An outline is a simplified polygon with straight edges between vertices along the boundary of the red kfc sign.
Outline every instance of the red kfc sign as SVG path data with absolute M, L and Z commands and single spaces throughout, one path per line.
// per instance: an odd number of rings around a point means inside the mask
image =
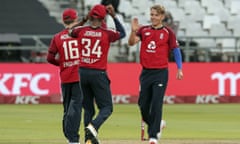
M 169 71 L 170 71 L 169 78 L 169 86 L 168 84 L 166 95 L 188 96 L 201 95 L 209 95 L 230 96 L 240 96 L 240 63 L 184 63 L 183 66 L 184 78 L 182 81 L 176 80 L 175 76 L 176 74 L 176 66 L 173 62 L 170 66 Z
M 183 63 L 184 80 L 176 80 L 176 63 L 169 63 L 169 81 L 166 94 L 165 102 L 170 104 L 173 103 L 182 103 L 185 98 L 178 98 L 181 97 L 189 97 L 187 102 L 196 103 L 214 103 L 230 101 L 234 99 L 218 98 L 224 96 L 240 96 L 240 63 Z M 59 69 L 58 67 L 47 64 L 0 64 L 0 100 L 2 101 L 7 97 L 12 98 L 6 101 L 9 103 L 37 103 L 43 100 L 46 104 L 48 101 L 61 102 L 61 98 L 60 96 L 61 92 L 60 88 Z M 140 64 L 134 63 L 112 63 L 108 65 L 108 72 L 111 82 L 111 87 L 114 103 L 131 103 L 132 100 L 136 101 L 139 94 L 139 76 L 141 72 L 141 68 Z M 33 98 L 30 96 L 36 96 Z M 27 98 L 22 98 L 23 96 Z
M 240 63 L 183 63 L 184 80 L 176 80 L 176 73 L 177 69 L 175 63 L 169 63 L 169 80 L 166 95 L 185 96 L 209 95 L 230 96 L 240 96 Z M 120 63 L 113 64 L 109 64 L 109 69 L 108 69 L 111 81 L 112 90 L 113 94 L 129 94 L 133 96 L 138 96 L 139 90 L 139 77 L 141 70 L 140 64 L 136 64 L 130 63 L 126 64 Z
M 0 93 L 4 95 L 21 95 L 22 91 L 27 88 L 29 92 L 35 95 L 48 95 L 49 93 L 49 89 L 45 87 L 46 88 L 41 87 L 40 85 L 41 81 L 46 82 L 46 83 L 50 81 L 50 74 L 48 73 L 39 73 L 35 74 L 27 73 L 3 73 L 2 76 L 0 80 L 0 84 L 1 90 L 0 88 Z M 7 84 L 8 82 L 12 84 L 9 85 Z
M 7 96 L 47 96 L 53 94 L 59 94 L 60 92 L 60 86 L 59 82 L 58 69 L 56 69 L 56 67 L 46 64 L 1 64 L 0 77 L 0 95 Z

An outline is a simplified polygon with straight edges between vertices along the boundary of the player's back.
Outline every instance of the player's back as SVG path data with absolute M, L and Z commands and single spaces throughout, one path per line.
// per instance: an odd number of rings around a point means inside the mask
M 63 83 L 79 81 L 79 76 L 78 72 L 79 66 L 79 56 L 78 45 L 78 40 L 69 36 L 68 34 L 68 30 L 66 29 L 65 29 L 54 36 L 54 39 L 55 45 L 58 50 L 60 67 L 60 71 L 61 79 Z
M 99 69 L 105 70 L 106 69 L 108 53 L 109 51 L 110 43 L 115 41 L 119 39 L 120 38 L 120 34 L 119 32 L 107 29 L 101 27 L 97 28 L 93 28 L 89 26 L 79 28 L 76 32 L 78 38 L 80 38 L 79 44 L 81 49 L 80 50 L 80 67 L 90 68 Z

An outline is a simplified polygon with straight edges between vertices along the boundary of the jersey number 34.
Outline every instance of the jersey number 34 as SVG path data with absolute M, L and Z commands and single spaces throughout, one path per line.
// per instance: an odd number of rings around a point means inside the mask
M 91 55 L 96 55 L 98 59 L 99 58 L 100 58 L 102 54 L 101 47 L 99 44 L 100 42 L 100 40 L 96 40 L 95 42 L 92 42 L 91 39 L 84 38 L 81 40 L 81 44 L 85 47 L 82 48 L 82 56 L 89 57 Z

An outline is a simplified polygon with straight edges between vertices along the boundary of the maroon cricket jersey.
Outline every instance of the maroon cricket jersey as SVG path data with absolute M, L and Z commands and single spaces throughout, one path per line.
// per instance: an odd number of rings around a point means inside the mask
M 63 83 L 67 83 L 79 81 L 79 76 L 78 72 L 79 66 L 79 56 L 78 45 L 79 47 L 77 38 L 73 38 L 68 35 L 68 30 L 66 29 L 56 34 L 53 38 L 50 45 L 48 52 L 57 55 L 55 54 L 59 54 L 59 60 L 60 72 L 61 82 Z
M 104 27 L 99 27 L 95 29 L 89 26 L 82 26 L 84 27 L 79 27 L 73 30 L 71 34 L 79 38 L 79 43 L 80 47 L 79 51 L 80 55 L 80 67 L 98 69 L 102 70 L 106 70 L 107 66 L 107 62 L 108 54 L 110 46 L 110 43 L 120 39 L 120 33 L 116 31 L 108 29 L 102 28 Z
M 168 64 L 169 52 L 173 49 L 178 47 L 178 43 L 175 36 L 174 32 L 170 29 L 166 27 L 164 27 L 157 29 L 152 28 L 152 26 L 148 25 L 149 26 L 144 26 L 140 28 L 137 32 L 137 34 L 140 38 L 141 39 L 140 56 L 140 62 L 143 68 L 152 69 L 167 68 Z

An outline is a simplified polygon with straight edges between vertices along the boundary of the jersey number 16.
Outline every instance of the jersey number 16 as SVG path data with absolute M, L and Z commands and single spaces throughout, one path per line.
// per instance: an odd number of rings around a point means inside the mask
M 69 41 L 64 41 L 63 46 L 64 50 L 65 60 L 74 59 L 78 59 L 79 57 L 78 45 L 78 41 L 76 40 L 71 40 Z

